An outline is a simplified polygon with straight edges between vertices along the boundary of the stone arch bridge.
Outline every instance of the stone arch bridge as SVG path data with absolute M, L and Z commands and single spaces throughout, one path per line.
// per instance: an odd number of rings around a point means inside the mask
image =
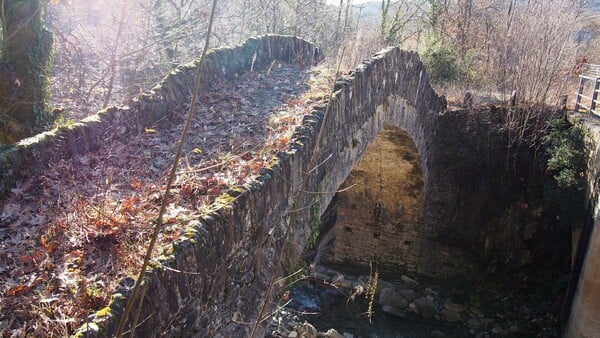
M 417 54 L 389 47 L 365 61 L 349 75 L 338 79 L 331 100 L 308 115 L 297 129 L 288 150 L 278 154 L 276 159 L 253 184 L 227 192 L 229 202 L 188 227 L 189 232 L 175 243 L 174 253 L 162 262 L 173 269 L 155 269 L 151 271 L 140 318 L 152 318 L 141 323 L 136 332 L 141 336 L 159 336 L 238 337 L 247 336 L 257 318 L 263 295 L 277 263 L 278 253 L 286 249 L 287 261 L 299 261 L 300 250 L 288 250 L 290 246 L 304 248 L 316 230 L 315 225 L 333 206 L 337 211 L 337 219 L 330 224 L 334 240 L 326 259 L 333 263 L 355 264 L 359 269 L 378 259 L 384 272 L 407 271 L 428 275 L 446 275 L 457 269 L 434 240 L 436 233 L 448 225 L 447 212 L 456 202 L 445 172 L 445 162 L 439 155 L 446 148 L 436 135 L 440 117 L 446 112 L 446 102 L 430 86 L 426 72 Z M 103 131 L 118 125 L 124 135 L 136 131 L 141 124 L 162 119 L 171 108 L 184 102 L 192 87 L 196 64 L 189 64 L 174 71 L 147 95 L 140 96 L 128 108 L 111 108 L 72 127 L 52 131 L 24 141 L 3 151 L 0 161 L 2 172 L 0 187 L 5 194 L 19 177 L 35 174 L 44 163 L 78 155 L 102 147 Z M 208 55 L 203 71 L 204 86 L 256 67 L 267 67 L 274 59 L 311 65 L 321 58 L 319 50 L 308 42 L 294 37 L 266 36 L 250 40 L 234 48 L 220 48 Z M 93 325 L 83 326 L 81 336 L 106 336 L 114 333 L 124 301 L 123 297 L 114 297 L 107 311 L 93 315 Z M 117 293 L 127 296 L 129 290 L 125 284 Z M 287 228 L 293 213 L 294 220 L 286 240 Z M 600 316 L 600 308 L 595 307 L 592 312 Z M 175 271 L 194 272 L 186 275 Z

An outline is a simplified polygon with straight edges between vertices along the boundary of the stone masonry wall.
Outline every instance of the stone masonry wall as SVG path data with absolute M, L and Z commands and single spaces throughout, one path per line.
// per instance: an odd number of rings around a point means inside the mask
M 600 332 L 600 232 L 598 228 L 600 221 L 600 200 L 598 194 L 600 190 L 600 130 L 595 117 L 582 114 L 575 114 L 569 117 L 571 122 L 582 126 L 586 135 L 587 167 L 586 177 L 587 181 L 588 208 L 592 218 L 584 228 L 584 234 L 579 244 L 575 269 L 580 269 L 581 273 L 573 275 L 580 277 L 571 281 L 571 288 L 574 295 L 570 310 L 570 315 L 563 336 L 569 338 L 577 338 L 582 337 L 587 338 L 598 337 Z M 581 209 L 582 213 L 586 211 Z
M 396 127 L 386 126 L 383 130 L 369 146 L 337 194 L 336 203 L 337 218 L 333 230 L 335 237 L 329 254 L 324 256 L 323 261 L 334 266 L 343 266 L 345 272 L 353 266 L 360 273 L 370 272 L 371 264 L 375 264 L 382 275 L 393 275 L 407 271 L 416 272 L 420 250 L 424 195 L 423 191 L 424 187 L 423 176 L 418 152 L 412 139 L 406 132 Z
M 277 161 L 254 182 L 231 190 L 215 202 L 215 212 L 188 224 L 188 234 L 174 244 L 173 253 L 165 257 L 162 263 L 172 269 L 155 269 L 148 273 L 149 283 L 139 318 L 152 318 L 142 322 L 136 331 L 139 336 L 158 336 L 237 337 L 248 336 L 257 317 L 265 290 L 274 270 L 279 251 L 284 250 L 286 266 L 296 262 L 311 233 L 311 222 L 325 211 L 336 189 L 342 184 L 362 153 L 384 126 L 395 125 L 409 131 L 421 153 L 426 155 L 427 141 L 426 121 L 445 109 L 445 103 L 430 87 L 423 67 L 416 54 L 393 48 L 380 53 L 364 63 L 352 74 L 338 82 L 333 100 L 305 117 L 302 125 L 297 129 L 288 151 L 279 153 Z M 129 286 L 124 285 L 115 295 L 109 307 L 92 316 L 92 324 L 83 328 L 82 335 L 109 335 L 114 332 Z M 291 218 L 296 219 L 290 228 L 289 241 L 285 240 L 287 227 Z M 310 171 L 305 187 L 300 188 L 303 174 Z M 322 125 L 325 129 L 322 138 L 318 137 Z M 427 163 L 427 157 L 423 154 L 422 163 Z M 310 168 L 311 162 L 320 166 Z
M 296 262 L 311 233 L 311 221 L 319 218 L 366 148 L 385 126 L 395 126 L 406 131 L 415 142 L 422 164 L 426 207 L 434 201 L 428 167 L 435 161 L 427 156 L 431 131 L 427 127 L 438 113 L 445 110 L 445 101 L 430 88 L 425 70 L 416 53 L 390 48 L 365 61 L 353 73 L 337 82 L 332 100 L 305 117 L 287 151 L 279 153 L 276 160 L 253 182 L 230 190 L 215 201 L 213 211 L 187 224 L 186 232 L 147 274 L 147 286 L 135 335 L 146 337 L 173 336 L 220 337 L 237 337 L 248 336 L 257 317 L 268 282 L 272 277 L 280 250 L 284 250 L 285 264 L 288 268 Z M 110 108 L 71 127 L 51 131 L 23 141 L 2 151 L 0 158 L 0 190 L 5 194 L 17 178 L 36 174 L 38 168 L 53 160 L 63 157 L 76 156 L 100 148 L 107 137 L 130 138 L 186 100 L 191 91 L 194 63 L 179 68 L 167 76 L 150 94 L 138 97 L 128 107 Z M 303 40 L 291 37 L 267 36 L 249 40 L 241 46 L 216 50 L 208 56 L 204 78 L 205 87 L 251 68 L 266 64 L 275 59 L 312 65 L 320 56 L 317 48 Z M 90 321 L 80 329 L 79 336 L 88 337 L 113 335 L 133 283 L 132 279 L 124 279 L 107 307 L 90 316 Z M 443 213 L 441 209 L 425 208 L 424 222 L 432 222 Z M 311 172 L 304 187 L 299 187 L 306 172 Z

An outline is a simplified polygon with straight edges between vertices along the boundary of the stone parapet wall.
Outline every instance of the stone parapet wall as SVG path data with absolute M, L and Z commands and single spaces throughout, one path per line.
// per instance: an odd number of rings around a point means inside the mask
M 587 338 L 598 337 L 600 333 L 600 266 L 598 262 L 600 258 L 600 232 L 598 228 L 600 223 L 600 129 L 596 117 L 577 113 L 569 116 L 569 121 L 582 127 L 586 136 L 587 168 L 586 174 L 587 184 L 586 190 L 588 204 L 587 211 L 592 217 L 584 227 L 583 234 L 580 239 L 574 266 L 575 271 L 572 276 L 576 277 L 571 280 L 570 291 L 574 295 L 570 309 L 570 313 L 563 336 L 569 338 L 578 338 L 583 337 Z M 581 213 L 587 212 L 582 208 Z
M 0 146 L 0 198 L 8 193 L 17 180 L 36 174 L 49 163 L 64 158 L 76 157 L 99 148 L 104 144 L 117 138 L 127 139 L 143 132 L 144 128 L 154 124 L 168 115 L 171 110 L 189 101 L 192 90 L 198 60 L 191 63 L 179 66 L 170 73 L 156 86 L 146 94 L 141 95 L 132 100 L 127 106 L 111 107 L 70 126 L 62 127 L 25 139 L 16 144 Z M 300 63 L 310 67 L 323 57 L 318 48 L 304 40 L 289 36 L 267 35 L 249 39 L 239 46 L 214 49 L 207 54 L 201 75 L 201 83 L 206 88 L 254 68 L 263 68 L 275 60 L 292 63 Z

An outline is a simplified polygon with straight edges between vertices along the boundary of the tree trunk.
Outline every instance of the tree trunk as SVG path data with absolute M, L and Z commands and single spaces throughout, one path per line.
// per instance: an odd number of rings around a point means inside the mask
M 43 26 L 43 5 L 41 0 L 0 0 L 0 18 L 3 36 L 0 52 L 0 143 L 8 143 L 32 135 L 41 131 L 52 122 L 52 117 L 45 104 L 48 98 L 48 79 L 52 62 L 52 34 Z

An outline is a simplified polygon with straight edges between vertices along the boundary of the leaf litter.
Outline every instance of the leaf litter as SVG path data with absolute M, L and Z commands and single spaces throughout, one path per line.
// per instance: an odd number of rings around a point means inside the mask
M 140 268 L 151 232 L 151 226 L 156 218 L 188 107 L 183 105 L 158 124 L 145 127 L 139 135 L 134 135 L 124 143 L 115 138 L 96 152 L 52 163 L 38 175 L 17 183 L 10 196 L 0 202 L 0 336 L 66 336 L 72 334 L 90 313 L 106 305 L 113 290 L 123 277 L 135 275 Z M 244 184 L 257 177 L 261 168 L 278 152 L 286 149 L 295 128 L 313 107 L 322 103 L 329 92 L 333 72 L 320 68 L 304 69 L 295 65 L 275 63 L 265 71 L 246 73 L 201 95 L 187 141 L 165 217 L 165 223 L 154 258 L 171 244 L 185 229 L 184 221 L 199 216 L 217 196 L 232 186 Z

